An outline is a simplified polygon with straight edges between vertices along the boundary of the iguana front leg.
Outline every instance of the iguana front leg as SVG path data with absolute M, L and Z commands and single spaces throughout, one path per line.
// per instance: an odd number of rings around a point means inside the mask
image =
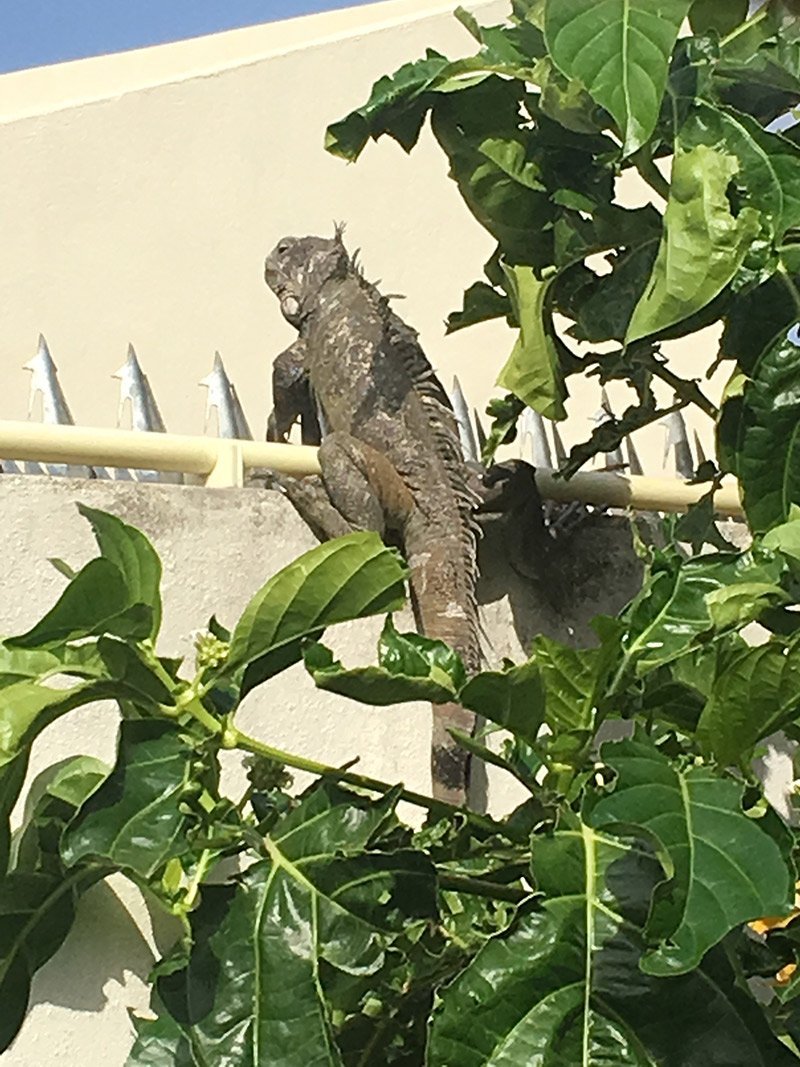
M 267 441 L 285 442 L 292 427 L 299 419 L 301 427 L 301 440 L 303 444 L 319 445 L 321 438 L 320 428 L 315 405 L 309 383 L 305 360 L 306 347 L 304 339 L 298 338 L 291 346 L 277 356 L 273 363 L 272 379 L 273 409 L 268 420 Z

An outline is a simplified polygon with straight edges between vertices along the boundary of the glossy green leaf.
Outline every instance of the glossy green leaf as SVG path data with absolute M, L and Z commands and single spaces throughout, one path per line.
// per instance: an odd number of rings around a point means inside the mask
M 691 6 L 691 0 L 660 0 L 655 4 L 647 0 L 545 0 L 545 35 L 550 55 L 564 74 L 581 82 L 596 102 L 610 113 L 616 122 L 622 137 L 624 154 L 629 155 L 646 142 L 655 128 L 665 88 L 670 57 L 681 25 Z
M 701 144 L 720 152 L 734 154 L 739 164 L 734 181 L 744 194 L 748 203 L 767 216 L 776 240 L 780 241 L 787 230 L 800 224 L 800 149 L 778 133 L 767 131 L 748 115 L 731 110 L 718 109 L 706 104 L 698 104 L 681 130 L 680 140 L 685 149 Z
M 694 314 L 708 304 L 733 280 L 760 228 L 760 215 L 753 207 L 744 207 L 734 217 L 727 195 L 728 185 L 740 169 L 738 160 L 729 150 L 718 151 L 701 144 L 687 150 L 679 144 L 673 164 L 669 199 L 664 218 L 664 233 L 649 283 L 634 311 L 627 332 L 627 343 L 657 333 Z
M 619 655 L 620 626 L 614 619 L 595 620 L 601 640 L 600 647 L 589 649 L 574 649 L 541 635 L 534 640 L 532 658 L 538 667 L 545 692 L 545 719 L 552 731 L 565 759 L 575 752 L 580 752 L 593 734 L 598 702 L 607 684 L 609 674 Z
M 519 335 L 510 357 L 498 376 L 497 385 L 512 392 L 529 407 L 552 419 L 563 419 L 566 415 L 564 404 L 567 394 L 553 337 L 548 325 L 547 297 L 551 282 L 537 280 L 531 267 L 513 267 L 505 266 L 509 293 L 515 317 L 520 324 Z
M 744 507 L 751 527 L 756 531 L 764 531 L 787 520 L 793 505 L 800 505 L 800 346 L 790 337 L 781 337 L 764 351 L 753 368 L 751 377 L 745 382 L 743 395 L 726 403 L 718 428 L 718 435 L 723 461 L 738 477 L 741 483 Z
M 303 651 L 305 666 L 319 687 L 363 703 L 382 706 L 409 700 L 429 700 L 436 704 L 447 703 L 455 699 L 465 679 L 464 665 L 460 656 L 443 642 L 417 634 L 399 634 L 390 615 L 386 620 L 378 644 L 378 664 L 372 667 L 357 667 L 347 671 L 321 643 L 310 644 Z
M 38 775 L 26 800 L 25 820 L 14 846 L 13 870 L 0 878 L 0 1051 L 7 1049 L 22 1023 L 27 1007 L 33 975 L 61 946 L 72 925 L 78 900 L 84 892 L 111 871 L 110 867 L 85 864 L 71 872 L 64 869 L 59 852 L 59 842 L 65 827 L 105 773 L 105 768 L 90 757 L 72 757 Z
M 77 901 L 84 892 L 108 873 L 107 869 L 82 867 L 74 871 L 65 873 L 13 872 L 0 882 L 0 1052 L 5 1051 L 16 1036 L 27 1010 L 33 974 L 60 948 L 72 925 Z
M 329 969 L 355 978 L 376 973 L 383 964 L 387 947 L 398 933 L 418 921 L 421 929 L 435 914 L 434 875 L 428 860 L 421 853 L 364 851 L 391 819 L 396 795 L 372 802 L 324 783 L 305 795 L 299 807 L 283 818 L 265 840 L 265 856 L 247 869 L 236 886 L 206 886 L 199 911 L 193 917 L 193 947 L 186 968 L 159 981 L 159 993 L 168 1011 L 191 1030 L 191 1044 L 199 1062 L 224 1067 L 327 1067 L 341 1063 L 325 993 L 325 976 Z M 209 967 L 217 976 L 214 985 L 208 984 Z
M 646 973 L 658 976 L 685 974 L 698 966 L 706 952 L 735 927 L 758 916 L 789 913 L 793 902 L 793 877 L 775 840 L 741 810 L 743 785 L 702 766 L 683 769 L 671 762 L 648 740 L 640 735 L 634 739 L 604 744 L 600 754 L 617 775 L 613 792 L 588 806 L 588 821 L 597 829 L 641 827 L 652 839 L 667 871 L 667 879 L 658 889 L 647 924 L 648 935 L 661 943 L 643 957 L 641 965 Z
M 380 665 L 346 669 L 333 656 L 330 650 L 317 642 L 306 647 L 303 652 L 304 664 L 319 688 L 336 693 L 372 706 L 385 706 L 403 702 L 421 700 L 436 703 L 448 703 L 455 699 L 456 693 L 449 675 L 434 663 L 427 666 L 420 674 L 411 674 L 398 670 L 390 670 Z
M 525 264 L 541 269 L 554 260 L 553 221 L 561 212 L 547 191 L 521 183 L 482 151 L 484 143 L 496 141 L 502 133 L 505 140 L 516 141 L 520 135 L 517 130 L 520 101 L 525 92 L 519 83 L 492 77 L 464 93 L 442 95 L 432 113 L 432 131 L 449 160 L 450 172 L 468 209 L 497 242 L 506 261 L 511 264 Z M 539 162 L 543 163 L 545 152 L 539 152 Z
M 724 37 L 746 20 L 750 0 L 693 0 L 689 15 L 692 32 L 698 35 L 714 30 L 720 37 Z
M 62 843 L 62 856 L 69 867 L 88 859 L 133 872 L 147 880 L 157 873 L 170 858 L 182 854 L 190 847 L 186 836 L 192 817 L 185 812 L 186 803 L 196 792 L 195 751 L 176 726 L 170 723 L 136 720 L 121 722 L 117 762 L 111 774 L 82 808 L 78 817 L 65 832 Z
M 10 817 L 20 794 L 27 773 L 29 752 L 27 749 L 0 770 L 0 878 L 8 871 L 11 844 L 11 834 Z
M 158 1013 L 155 1018 L 133 1018 L 137 1036 L 126 1063 L 126 1067 L 216 1067 L 216 1061 L 203 1056 L 197 1048 L 193 1048 L 190 1036 L 177 1020 L 169 1015 L 156 996 L 153 1007 Z
M 160 584 L 162 567 L 159 557 L 148 538 L 139 530 L 111 514 L 80 504 L 77 509 L 90 523 L 102 556 L 115 565 L 121 573 L 126 584 L 130 604 L 145 604 L 152 610 L 152 628 L 149 636 L 155 638 L 159 631 L 161 619 L 161 603 Z
M 570 1067 L 663 1067 L 705 1067 L 714 1062 L 731 1067 L 787 1067 L 794 1059 L 769 1032 L 758 1012 L 737 988 L 735 978 L 723 958 L 679 979 L 658 980 L 642 973 L 637 966 L 643 950 L 641 928 L 658 871 L 652 857 L 617 839 L 583 825 L 532 841 L 532 869 L 545 900 L 524 905 L 509 930 L 490 939 L 464 971 L 443 990 L 432 1021 L 427 1067 L 517 1067 L 536 1064 Z
M 753 550 L 736 555 L 719 553 L 696 557 L 682 562 L 676 560 L 660 562 L 646 579 L 643 589 L 632 602 L 623 617 L 626 629 L 623 638 L 623 649 L 627 660 L 639 676 L 680 656 L 699 635 L 711 630 L 713 626 L 712 612 L 707 599 L 709 595 L 740 584 L 762 583 L 773 586 L 779 582 L 784 566 L 781 560 L 772 554 Z
M 772 583 L 755 581 L 745 582 L 715 590 L 707 594 L 706 601 L 712 625 L 717 631 L 742 626 L 759 618 L 768 607 L 785 603 L 792 600 L 782 588 Z
M 108 775 L 109 769 L 102 761 L 90 756 L 78 756 L 67 758 L 41 772 L 33 782 L 27 793 L 23 823 L 15 836 L 14 847 L 14 870 L 48 870 L 57 872 L 61 870 L 60 841 L 65 827 L 73 818 L 80 807 Z
M 724 766 L 737 764 L 742 757 L 750 753 L 756 743 L 800 717 L 800 639 L 787 643 L 773 640 L 755 648 L 745 647 L 724 659 L 716 675 L 698 725 L 697 735 L 706 750 Z
M 533 63 L 544 54 L 542 35 L 529 21 L 516 26 L 499 26 L 482 29 L 473 21 L 472 26 L 482 46 L 477 55 L 452 62 L 430 48 L 424 59 L 403 65 L 392 76 L 384 76 L 374 84 L 368 102 L 327 128 L 324 147 L 333 154 L 351 161 L 357 159 L 369 139 L 389 134 L 408 152 L 416 144 L 426 113 L 438 95 L 467 91 L 494 72 L 522 80 L 534 80 Z
M 116 683 L 109 681 L 91 681 L 66 689 L 57 689 L 26 679 L 0 689 L 0 768 L 5 766 L 28 748 L 38 734 L 48 725 L 64 714 L 76 708 L 95 701 L 115 698 L 120 692 Z
M 53 608 L 25 634 L 5 640 L 8 648 L 30 648 L 61 643 L 83 637 L 102 633 L 137 638 L 148 636 L 151 632 L 152 608 L 141 603 L 131 603 L 125 579 L 117 566 L 108 559 L 99 557 L 86 564 L 66 588 Z
M 301 639 L 319 634 L 325 627 L 343 621 L 396 610 L 404 601 L 405 566 L 397 553 L 384 547 L 377 534 L 365 532 L 345 536 L 317 546 L 272 577 L 252 599 L 245 609 L 233 632 L 229 656 L 220 673 L 228 674 L 249 664 L 259 682 L 269 676 L 273 665 L 280 670 L 301 658 Z M 243 693 L 252 687 L 245 675 Z
M 796 574 L 800 577 L 800 505 L 793 505 L 789 510 L 788 521 L 777 526 L 772 527 L 762 539 L 762 544 L 770 550 L 781 553 L 789 562 Z
M 506 317 L 511 314 L 511 306 L 508 296 L 485 282 L 479 281 L 470 286 L 464 293 L 462 310 L 451 313 L 448 317 L 446 333 L 450 334 L 468 326 L 500 317 Z
M 545 717 L 544 690 L 537 663 L 532 659 L 518 665 L 508 664 L 501 670 L 486 670 L 470 678 L 459 694 L 459 703 L 496 724 L 509 730 L 517 736 L 531 743 L 535 741 Z

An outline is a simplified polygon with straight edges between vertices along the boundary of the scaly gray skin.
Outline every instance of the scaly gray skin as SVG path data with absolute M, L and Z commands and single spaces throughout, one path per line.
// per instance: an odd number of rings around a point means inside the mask
M 358 529 L 372 529 L 400 546 L 409 564 L 412 602 L 418 627 L 427 636 L 445 641 L 462 655 L 468 673 L 478 669 L 480 657 L 476 600 L 476 530 L 472 513 L 477 501 L 461 451 L 455 419 L 446 394 L 417 342 L 417 335 L 389 308 L 387 300 L 365 278 L 347 253 L 338 230 L 333 238 L 283 238 L 266 259 L 265 280 L 279 299 L 283 316 L 298 329 L 298 340 L 275 361 L 273 378 L 274 408 L 269 435 L 282 441 L 298 417 L 307 428 L 317 415 L 323 434 L 320 448 L 321 478 L 282 480 L 290 499 L 319 537 L 327 538 Z M 434 797 L 456 804 L 466 803 L 469 780 L 469 758 L 450 736 L 449 727 L 471 733 L 475 717 L 457 704 L 433 707 L 432 773 Z

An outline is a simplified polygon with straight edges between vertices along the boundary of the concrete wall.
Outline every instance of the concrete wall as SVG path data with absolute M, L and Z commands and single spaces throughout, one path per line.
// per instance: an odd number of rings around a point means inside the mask
M 46 560 L 55 555 L 78 567 L 97 552 L 88 524 L 76 513 L 76 500 L 111 511 L 145 530 L 164 560 L 164 623 L 159 647 L 167 655 L 191 655 L 191 634 L 215 612 L 226 625 L 234 622 L 250 597 L 268 577 L 316 542 L 280 493 L 255 490 L 222 490 L 20 477 L 0 478 L 0 560 L 0 634 L 23 633 L 56 599 L 65 581 Z M 104 1067 L 122 1067 L 132 1038 L 126 1009 L 146 1007 L 146 976 L 157 954 L 156 941 L 169 939 L 168 923 L 155 930 L 138 894 L 119 876 L 89 891 L 80 908 L 77 923 L 59 954 L 41 971 L 34 984 L 33 1009 L 15 1045 L 2 1056 L 4 1067 L 66 1067 L 95 1062 L 101 1047 Z M 506 560 L 507 532 L 500 521 L 488 528 L 482 545 L 481 614 L 490 661 L 505 655 L 520 659 L 531 636 L 541 630 L 578 643 L 590 642 L 589 620 L 599 612 L 615 613 L 637 588 L 639 569 L 625 521 L 609 520 L 585 524 L 565 545 L 556 567 L 567 579 L 551 608 L 548 587 L 513 573 Z M 429 793 L 430 708 L 422 704 L 370 710 L 316 690 L 302 667 L 296 666 L 249 695 L 237 720 L 244 730 L 280 747 L 336 765 L 360 756 L 359 768 L 367 774 Z M 35 744 L 31 776 L 70 754 L 89 753 L 112 762 L 118 717 L 111 703 L 75 711 L 46 730 Z M 336 626 L 325 636 L 347 664 L 373 663 L 380 619 Z M 489 807 L 499 814 L 523 799 L 519 785 L 500 771 L 489 769 Z M 234 796 L 240 774 L 232 753 L 227 767 Z M 420 811 L 405 806 L 404 815 L 415 819 Z M 552 581 L 552 564 L 544 579 Z
M 387 291 L 407 294 L 399 310 L 420 332 L 426 351 L 447 383 L 456 371 L 474 403 L 482 408 L 514 340 L 503 323 L 489 323 L 444 338 L 443 321 L 481 271 L 494 243 L 469 215 L 447 173 L 447 162 L 427 130 L 411 158 L 390 140 L 369 146 L 357 166 L 349 166 L 323 152 L 324 127 L 364 101 L 374 80 L 432 47 L 450 55 L 468 54 L 475 44 L 451 15 L 455 3 L 418 0 L 389 1 L 118 55 L 0 76 L 0 228 L 4 236 L 0 268 L 0 418 L 25 418 L 29 382 L 20 365 L 33 356 L 39 331 L 48 338 L 75 420 L 86 425 L 115 425 L 118 383 L 111 379 L 133 341 L 171 431 L 202 434 L 205 392 L 197 387 L 218 348 L 237 387 L 256 437 L 263 435 L 269 402 L 269 361 L 292 337 L 262 279 L 264 254 L 286 233 L 330 233 L 333 220 L 346 220 L 351 248 L 360 247 L 368 276 L 382 279 Z M 569 443 L 585 438 L 598 403 L 597 382 L 576 385 L 565 434 Z M 649 474 L 661 470 L 663 430 L 655 427 L 636 436 Z M 501 20 L 508 5 L 495 1 L 468 5 L 487 23 Z M 682 369 L 695 374 L 704 342 L 695 340 L 681 355 Z M 627 203 L 641 202 L 654 194 L 633 182 L 620 190 Z M 630 401 L 626 386 L 611 386 L 612 399 L 620 412 Z

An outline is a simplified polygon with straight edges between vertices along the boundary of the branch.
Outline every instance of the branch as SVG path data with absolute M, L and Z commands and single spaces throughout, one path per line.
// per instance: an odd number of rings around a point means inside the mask
M 694 404 L 714 421 L 718 416 L 718 409 L 705 395 L 694 380 L 688 380 L 681 378 L 653 357 L 647 364 L 652 374 L 670 386 L 678 397 L 688 404 Z
M 234 727 L 229 727 L 225 732 L 224 747 L 247 751 L 293 768 L 336 781 L 347 783 L 363 790 L 385 794 L 395 788 L 388 783 L 347 770 L 326 765 L 267 745 L 241 732 Z M 486 832 L 508 834 L 504 825 L 487 816 L 402 788 L 400 798 L 416 806 L 423 808 L 440 817 L 452 817 L 458 814 Z
M 448 873 L 437 869 L 437 875 L 440 888 L 507 902 L 518 904 L 531 896 L 531 892 L 512 886 L 499 884 L 486 879 L 480 879 Z

